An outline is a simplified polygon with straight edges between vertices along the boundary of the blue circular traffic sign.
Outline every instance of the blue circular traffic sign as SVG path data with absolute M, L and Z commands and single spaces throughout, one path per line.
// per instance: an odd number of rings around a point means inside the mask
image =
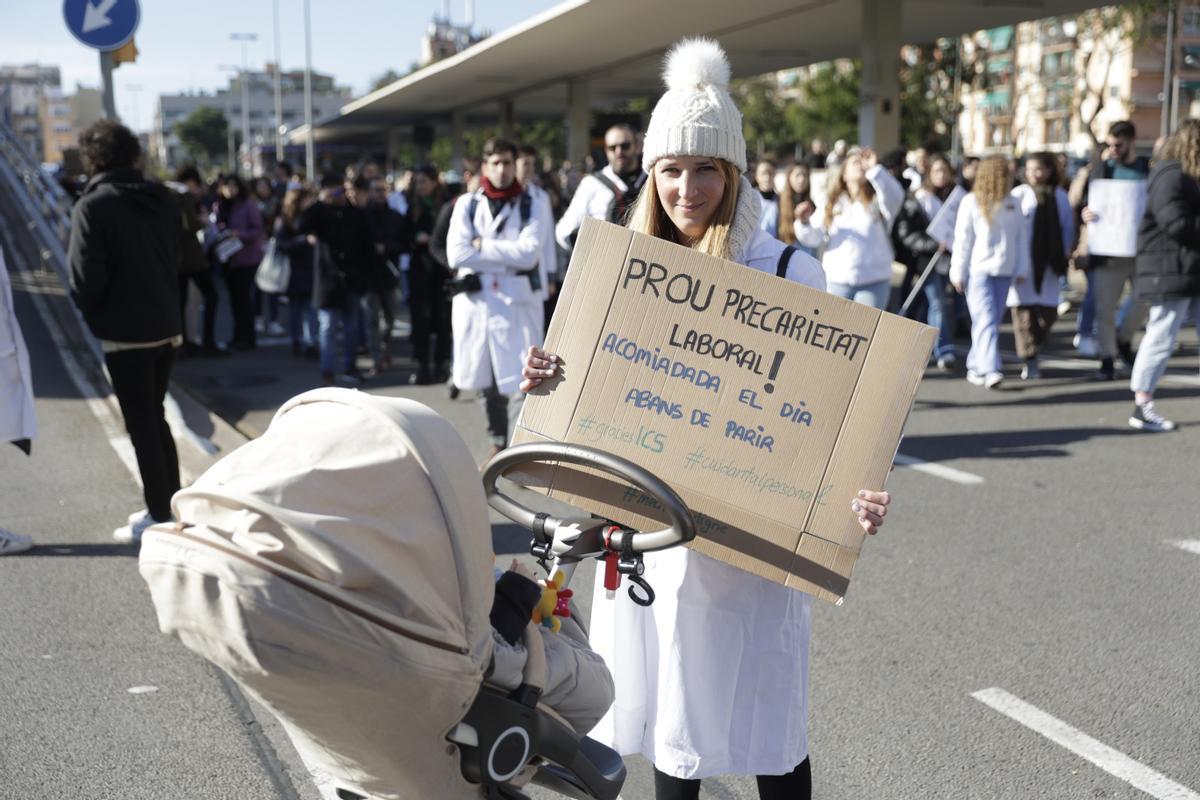
M 132 38 L 140 20 L 140 9 L 138 0 L 64 0 L 63 7 L 64 18 L 70 32 L 84 45 L 104 51 L 119 49 Z

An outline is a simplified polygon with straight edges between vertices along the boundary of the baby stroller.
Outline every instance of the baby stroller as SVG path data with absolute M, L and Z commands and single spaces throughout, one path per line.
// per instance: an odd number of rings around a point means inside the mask
M 582 558 L 605 557 L 614 571 L 635 579 L 642 603 L 651 599 L 641 573 L 641 552 L 673 546 L 694 536 L 690 513 L 675 493 L 636 465 L 596 451 L 561 444 L 525 445 L 505 451 L 487 466 L 484 487 L 465 444 L 448 421 L 416 402 L 339 389 L 321 389 L 295 397 L 279 410 L 265 434 L 229 455 L 173 499 L 176 522 L 153 527 L 144 535 L 139 564 L 152 596 L 161 629 L 218 666 L 278 718 L 310 770 L 326 779 L 324 790 L 331 799 L 524 798 L 521 787 L 531 780 L 572 798 L 613 800 L 624 782 L 625 768 L 617 753 L 582 735 L 539 699 L 547 668 L 537 625 L 525 629 L 526 664 L 515 689 L 490 682 L 494 646 L 488 619 L 495 587 L 487 501 L 532 531 L 532 551 L 567 572 Z M 670 527 L 654 533 L 637 533 L 591 517 L 562 519 L 527 508 L 495 488 L 501 473 L 529 460 L 582 464 L 625 479 L 656 497 L 670 518 Z

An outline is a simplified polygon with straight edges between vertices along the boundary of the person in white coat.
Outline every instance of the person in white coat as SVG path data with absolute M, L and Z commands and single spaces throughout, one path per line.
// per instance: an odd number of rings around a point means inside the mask
M 1031 280 L 1013 284 L 1008 294 L 1007 305 L 1012 311 L 1014 334 L 1018 356 L 1025 360 L 1021 375 L 1022 379 L 1040 379 L 1039 354 L 1057 317 L 1060 298 L 1060 279 L 1067 274 L 1068 258 L 1074 243 L 1074 214 L 1066 191 L 1060 186 L 1058 165 L 1054 156 L 1048 152 L 1030 155 L 1025 164 L 1025 183 L 1015 188 L 1012 193 L 1019 203 L 1028 227 L 1027 241 L 1031 259 Z
M 591 642 L 611 668 L 618 694 L 612 709 L 591 734 L 625 755 L 639 753 L 654 763 L 656 800 L 696 800 L 702 778 L 722 774 L 755 774 L 762 800 L 803 800 L 812 794 L 807 735 L 808 646 L 810 637 L 811 597 L 683 547 L 646 555 L 646 567 L 654 577 L 657 601 L 649 608 L 636 605 L 622 593 L 610 602 L 599 584 L 592 608 Z M 647 133 L 643 162 L 650 176 L 629 220 L 629 228 L 823 290 L 825 279 L 817 260 L 760 230 L 761 197 L 742 174 L 746 165 L 741 116 L 728 92 L 729 67 L 719 46 L 709 39 L 680 42 L 668 55 L 665 73 L 668 90 L 656 106 Z M 876 533 L 891 501 L 887 492 L 863 491 L 846 501 L 866 532 Z M 528 391 L 558 371 L 558 357 L 535 347 L 526 357 L 522 388 Z
M 542 341 L 544 323 L 539 266 L 543 251 L 542 226 L 532 197 L 515 178 L 516 145 L 501 139 L 490 139 L 484 144 L 481 189 L 455 203 L 446 243 L 447 258 L 460 291 L 453 297 L 451 315 L 454 344 L 453 384 L 460 389 L 481 390 L 494 454 L 507 445 L 510 425 L 510 398 L 520 384 L 524 352 Z
M 951 261 L 950 280 L 957 292 L 965 294 L 972 323 L 972 344 L 967 356 L 967 380 L 973 384 L 995 389 L 1003 380 L 1002 364 L 999 350 L 999 328 L 1004 314 L 1006 298 L 1012 285 L 1027 282 L 1031 274 L 1027 224 L 1017 199 L 1010 194 L 1011 176 L 1007 161 L 999 157 L 990 157 L 979 164 L 972 191 L 963 200 L 958 210 Z
M 36 423 L 29 357 L 15 312 L 10 282 L 2 248 L 0 248 L 0 441 L 12 443 L 27 455 L 31 452 L 31 444 L 36 435 Z M 0 556 L 21 552 L 32 547 L 32 538 L 0 527 Z
M 641 163 L 642 150 L 640 137 L 629 123 L 619 123 L 609 127 L 605 134 L 605 154 L 609 164 L 598 173 L 583 177 L 568 207 L 556 225 L 555 234 L 559 246 L 569 251 L 573 248 L 573 239 L 585 218 L 590 217 L 623 225 L 646 179 Z
M 799 244 L 815 250 L 824 247 L 822 261 L 829 293 L 883 310 L 889 302 L 894 255 L 891 243 L 891 229 L 905 197 L 905 188 L 880 164 L 874 151 L 868 148 L 854 148 L 833 175 L 825 203 L 804 223 L 797 222 L 794 229 Z
M 528 145 L 519 145 L 516 163 L 516 180 L 532 198 L 532 213 L 538 217 L 541 248 L 538 266 L 540 288 L 538 293 L 544 305 L 551 297 L 551 291 L 557 292 L 558 272 L 557 268 L 558 256 L 555 232 L 554 211 L 549 193 L 538 183 L 537 166 L 538 155 L 536 149 Z

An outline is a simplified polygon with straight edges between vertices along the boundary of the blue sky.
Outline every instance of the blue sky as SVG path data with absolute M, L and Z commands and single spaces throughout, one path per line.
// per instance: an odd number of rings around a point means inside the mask
M 228 37 L 231 32 L 257 33 L 258 40 L 248 44 L 248 60 L 252 69 L 274 59 L 272 0 L 141 0 L 141 21 L 135 38 L 140 53 L 137 63 L 121 65 L 114 73 L 118 113 L 140 131 L 151 126 L 156 95 L 194 90 L 209 90 L 226 85 L 230 76 L 218 66 L 241 64 L 241 45 Z M 442 8 L 441 0 L 311 0 L 313 68 L 334 75 L 340 84 L 351 86 L 356 95 L 366 92 L 373 78 L 391 68 L 403 73 L 420 55 L 420 38 L 431 17 Z M 0 63 L 11 64 L 37 62 L 61 66 L 64 90 L 71 92 L 76 84 L 99 86 L 99 55 L 72 38 L 62 17 L 62 0 L 0 0 Z M 474 0 L 476 26 L 497 32 L 557 4 L 558 0 Z M 303 0 L 280 0 L 281 60 L 285 69 L 304 67 Z M 460 23 L 464 15 L 464 0 L 451 0 L 451 19 Z

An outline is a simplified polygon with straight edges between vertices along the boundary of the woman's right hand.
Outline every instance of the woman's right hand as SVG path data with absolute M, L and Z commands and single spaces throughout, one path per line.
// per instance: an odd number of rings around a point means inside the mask
M 811 217 L 815 210 L 815 206 L 811 201 L 805 200 L 796 206 L 793 213 L 796 221 L 804 225 L 808 224 Z
M 521 392 L 527 393 L 538 386 L 545 380 L 553 377 L 557 374 L 559 363 L 557 355 L 546 351 L 536 346 L 531 346 L 526 354 L 522 375 L 524 379 L 519 386 Z

